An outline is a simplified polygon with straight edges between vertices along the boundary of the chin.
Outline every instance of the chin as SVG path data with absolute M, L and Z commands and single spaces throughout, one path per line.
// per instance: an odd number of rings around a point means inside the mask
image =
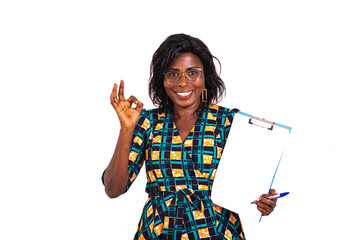
M 188 108 L 196 106 L 197 108 L 200 104 L 200 101 L 196 102 L 197 101 L 176 101 L 175 103 L 174 101 L 174 106 L 177 106 L 183 108 Z

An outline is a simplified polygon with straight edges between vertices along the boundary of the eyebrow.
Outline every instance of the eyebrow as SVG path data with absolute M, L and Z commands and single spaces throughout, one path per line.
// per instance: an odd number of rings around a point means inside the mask
M 186 70 L 196 69 L 203 69 L 199 67 L 190 67 L 185 70 L 188 71 Z M 170 70 L 179 71 L 179 69 L 173 68 L 168 68 L 167 71 Z

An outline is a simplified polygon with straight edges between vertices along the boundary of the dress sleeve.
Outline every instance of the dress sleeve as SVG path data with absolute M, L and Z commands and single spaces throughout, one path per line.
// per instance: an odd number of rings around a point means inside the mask
M 235 109 L 231 109 L 228 113 L 226 117 L 224 126 L 225 140 L 226 141 L 229 135 L 229 134 L 233 121 L 234 118 L 236 113 L 240 112 L 239 111 L 238 109 L 234 108 Z
M 148 111 L 142 110 L 141 114 L 136 124 L 134 131 L 130 148 L 128 166 L 128 176 L 129 176 L 125 191 L 126 193 L 138 175 L 142 166 L 144 162 L 145 156 L 146 143 L 148 138 L 148 131 L 151 127 L 151 123 Z M 102 176 L 102 181 L 104 184 L 104 178 L 105 170 Z
M 128 181 L 125 192 L 127 192 L 133 182 L 137 177 L 144 162 L 145 156 L 146 143 L 148 138 L 149 133 L 149 129 L 150 129 L 152 125 L 150 120 L 149 111 L 143 110 L 139 118 L 135 128 L 129 154 L 128 177 L 129 175 Z

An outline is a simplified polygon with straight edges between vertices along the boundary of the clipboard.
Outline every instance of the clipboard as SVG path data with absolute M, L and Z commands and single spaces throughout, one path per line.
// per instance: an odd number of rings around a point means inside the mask
M 257 199 L 261 194 L 268 193 L 271 188 L 274 188 L 273 183 L 281 161 L 283 157 L 284 149 L 285 144 L 291 132 L 292 128 L 275 122 L 270 121 L 242 112 L 238 112 L 235 116 L 221 157 L 214 181 L 212 191 L 212 201 L 217 204 L 239 214 L 246 237 L 253 238 L 262 218 L 261 214 L 257 209 L 255 204 L 251 204 L 252 201 Z M 275 189 L 278 191 L 290 191 L 290 189 Z

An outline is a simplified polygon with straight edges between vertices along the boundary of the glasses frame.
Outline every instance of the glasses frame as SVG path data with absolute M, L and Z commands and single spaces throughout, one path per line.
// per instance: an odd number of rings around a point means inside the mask
M 163 74 L 165 79 L 169 81 L 170 82 L 174 83 L 178 82 L 178 81 L 182 76 L 183 73 L 187 79 L 192 82 L 193 81 L 199 80 L 198 79 L 201 75 L 203 71 L 203 69 L 196 67 L 192 67 L 194 68 L 189 68 L 185 71 L 184 72 L 177 70 L 166 70 Z M 192 80 L 187 76 L 187 72 L 191 71 L 192 70 L 199 70 L 200 72 L 200 73 L 196 79 Z M 175 80 L 171 80 L 167 78 L 166 77 L 166 73 L 168 73 L 169 72 L 173 72 L 180 73 L 177 79 Z

